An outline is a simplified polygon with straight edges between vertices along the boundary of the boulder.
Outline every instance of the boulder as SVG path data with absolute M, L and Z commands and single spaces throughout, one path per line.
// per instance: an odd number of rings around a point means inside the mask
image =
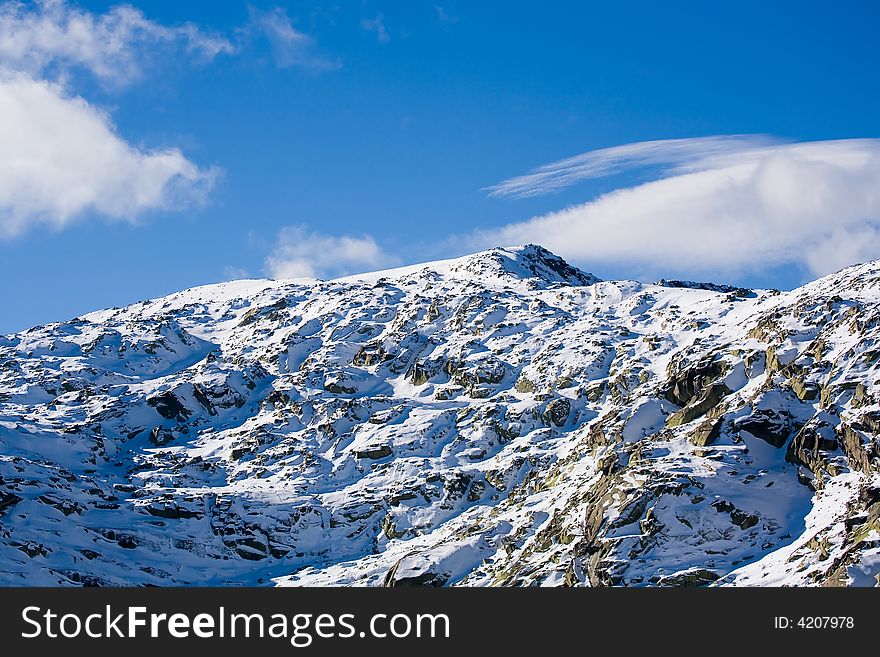
M 174 434 L 170 431 L 160 426 L 157 426 L 151 431 L 149 439 L 152 444 L 158 447 L 164 446 L 170 443 L 174 440 Z
M 706 586 L 719 579 L 719 574 L 707 569 L 696 568 L 663 577 L 657 582 L 658 586 L 667 587 L 699 587 Z
M 690 438 L 690 442 L 694 445 L 701 447 L 709 446 L 715 442 L 719 436 L 723 421 L 720 417 L 713 419 L 709 419 L 701 423 L 694 431 Z
M 778 412 L 770 409 L 759 409 L 754 411 L 749 416 L 735 420 L 734 427 L 738 430 L 743 430 L 775 447 L 780 448 L 786 443 L 792 430 L 792 419 L 790 415 L 783 411 Z
M 561 398 L 555 399 L 548 403 L 541 417 L 545 423 L 561 427 L 565 425 L 571 412 L 571 405 L 568 399 Z
M 356 455 L 356 459 L 370 459 L 377 460 L 391 456 L 392 452 L 391 447 L 387 445 L 380 445 L 382 446 L 369 447 L 362 450 L 357 450 Z
M 796 396 L 802 401 L 812 401 L 818 399 L 820 390 L 817 384 L 810 382 L 806 382 L 800 377 L 794 377 L 791 382 L 791 387 Z
M 422 560 L 416 555 L 409 555 L 397 561 L 386 575 L 383 583 L 384 587 L 443 587 L 449 579 L 449 574 L 434 571 L 435 564 Z
M 724 374 L 727 368 L 725 363 L 712 357 L 705 357 L 694 365 L 675 374 L 668 380 L 661 391 L 662 395 L 669 401 L 679 406 L 685 406 L 693 399 L 702 395 L 710 384 Z
M 192 414 L 172 392 L 168 391 L 147 399 L 147 404 L 154 408 L 164 418 L 169 420 L 184 421 L 188 419 Z
M 671 415 L 667 419 L 666 424 L 669 428 L 685 424 L 705 415 L 717 406 L 725 397 L 731 393 L 728 387 L 722 382 L 717 382 L 711 384 L 697 401 L 690 403 L 679 411 Z

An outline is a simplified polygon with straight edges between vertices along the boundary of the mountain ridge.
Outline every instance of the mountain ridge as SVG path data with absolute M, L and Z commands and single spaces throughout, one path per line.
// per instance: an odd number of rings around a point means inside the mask
M 462 258 L 331 280 L 247 280 L 206 286 L 5 336 L 0 343 L 0 557 L 7 568 L 2 583 L 78 584 L 659 585 L 866 584 L 880 571 L 877 431 L 880 427 L 875 354 L 880 352 L 880 262 L 855 265 L 791 291 L 706 289 L 596 279 L 536 245 L 494 249 Z

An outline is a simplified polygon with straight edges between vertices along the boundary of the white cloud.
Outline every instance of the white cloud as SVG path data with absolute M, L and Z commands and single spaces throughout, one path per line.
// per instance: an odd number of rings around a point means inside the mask
M 323 56 L 318 52 L 314 39 L 309 35 L 294 28 L 290 18 L 281 7 L 264 12 L 250 7 L 250 21 L 243 31 L 247 38 L 253 38 L 255 33 L 264 35 L 271 46 L 276 65 L 280 68 L 297 67 L 316 72 L 338 69 L 341 65 L 339 60 Z
M 380 14 L 372 19 L 362 19 L 361 24 L 362 29 L 368 32 L 374 32 L 379 43 L 383 45 L 388 43 L 390 40 L 390 36 L 384 24 L 384 16 Z
M 0 3 L 0 64 L 7 68 L 28 73 L 36 77 L 64 71 L 74 67 L 88 70 L 103 82 L 119 86 L 131 83 L 140 76 L 144 63 L 158 52 L 167 49 L 183 52 L 198 60 L 208 61 L 220 54 L 234 52 L 235 46 L 228 40 L 216 34 L 207 33 L 191 23 L 174 26 L 165 26 L 147 19 L 140 10 L 128 5 L 113 6 L 104 14 L 97 15 L 68 4 L 63 0 L 38 0 L 32 3 L 8 2 Z
M 378 269 L 395 264 L 395 260 L 383 252 L 371 236 L 366 235 L 359 237 L 345 236 L 337 237 L 310 232 L 307 227 L 299 225 L 283 228 L 280 232 L 273 250 L 266 260 L 266 271 L 274 278 L 298 278 L 302 277 L 329 278 Z
M 133 220 L 146 211 L 173 208 L 202 200 L 214 181 L 217 171 L 200 169 L 175 149 L 143 151 L 130 146 L 117 135 L 108 117 L 78 97 L 68 96 L 59 85 L 32 78 L 22 73 L 0 73 L 0 156 L 0 237 L 11 237 L 33 225 L 44 223 L 60 229 L 89 213 L 97 213 L 113 220 Z
M 523 176 L 515 177 L 484 189 L 493 197 L 525 198 L 559 191 L 582 180 L 602 177 L 641 167 L 659 166 L 666 170 L 685 170 L 696 162 L 703 162 L 715 157 L 729 157 L 779 143 L 781 141 L 762 135 L 724 135 L 695 138 L 648 141 L 595 150 L 542 166 Z
M 249 22 L 235 33 L 235 42 L 190 23 L 168 26 L 153 21 L 131 5 L 112 6 L 103 14 L 92 13 L 61 0 L 37 0 L 31 3 L 0 1 L 0 219 L 0 238 L 8 238 L 39 224 L 62 228 L 76 221 L 100 216 L 112 220 L 134 221 L 148 211 L 176 209 L 204 201 L 217 176 L 217 168 L 201 169 L 175 148 L 147 150 L 128 144 L 116 131 L 109 116 L 72 91 L 75 71 L 88 71 L 110 89 L 118 90 L 140 79 L 152 63 L 183 57 L 202 62 L 241 50 L 259 35 L 269 40 L 279 67 L 297 66 L 315 71 L 339 65 L 316 54 L 314 40 L 295 29 L 282 9 L 265 12 L 252 10 Z
M 871 139 L 775 144 L 764 138 L 714 137 L 704 139 L 638 144 L 583 156 L 545 167 L 526 177 L 502 183 L 492 190 L 499 194 L 526 196 L 557 189 L 578 179 L 598 176 L 648 164 L 667 165 L 659 180 L 612 192 L 590 202 L 497 229 L 477 232 L 468 239 L 471 246 L 536 242 L 584 266 L 628 266 L 647 275 L 727 275 L 785 265 L 803 266 L 819 276 L 858 261 L 880 257 L 880 140 Z
M 0 2 L 0 224 L 0 238 L 12 237 L 38 224 L 60 229 L 80 220 L 100 216 L 110 220 L 134 221 L 148 211 L 176 209 L 203 202 L 218 175 L 218 169 L 201 169 L 175 148 L 145 150 L 131 145 L 118 135 L 108 115 L 72 91 L 73 71 L 88 71 L 108 87 L 119 89 L 139 79 L 149 64 L 160 57 L 183 56 L 203 62 L 237 48 L 228 40 L 187 23 L 169 27 L 147 19 L 140 10 L 128 5 L 113 6 L 102 14 L 95 14 L 60 0 L 39 0 L 30 3 Z

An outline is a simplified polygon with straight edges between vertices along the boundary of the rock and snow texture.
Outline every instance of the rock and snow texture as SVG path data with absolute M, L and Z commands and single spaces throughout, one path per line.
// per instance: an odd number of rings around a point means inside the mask
M 528 246 L 333 281 L 244 281 L 208 286 L 0 338 L 0 585 L 627 585 L 875 585 L 880 567 L 880 481 L 878 374 L 880 363 L 880 262 L 857 265 L 788 293 L 679 282 L 599 281 L 539 247 Z

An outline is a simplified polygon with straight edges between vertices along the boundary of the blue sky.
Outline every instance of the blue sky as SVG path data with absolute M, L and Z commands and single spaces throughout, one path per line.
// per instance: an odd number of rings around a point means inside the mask
M 95 161 L 96 177 L 108 176 L 87 200 L 62 206 L 47 198 L 35 209 L 23 190 L 58 190 L 78 172 L 55 171 L 57 180 L 17 180 L 4 192 L 2 176 L 32 154 L 29 143 L 19 144 L 8 170 L 0 158 L 0 278 L 3 294 L 0 333 L 233 277 L 310 274 L 325 276 L 462 254 L 508 238 L 541 242 L 599 277 L 690 277 L 789 288 L 856 258 L 879 257 L 877 165 L 880 107 L 877 3 L 749 2 L 492 3 L 488 2 L 135 2 L 141 12 L 123 53 L 46 45 L 38 36 L 17 50 L 22 25 L 37 35 L 76 16 L 99 20 L 118 5 L 107 2 L 56 2 L 21 6 L 0 22 L 0 78 L 13 79 L 2 93 L 58 105 L 50 120 L 63 123 L 74 99 L 88 116 L 68 165 L 76 168 L 103 148 L 89 145 L 93 118 L 108 130 L 94 138 L 118 141 L 139 155 L 110 177 L 116 159 Z M 492 186 L 577 154 L 647 141 L 692 139 L 719 135 L 765 135 L 707 154 L 700 143 L 684 142 L 685 154 L 669 155 L 664 141 L 660 158 L 613 167 L 610 175 L 578 177 L 553 193 L 490 194 Z M 140 197 L 155 178 L 142 171 L 155 153 L 173 153 L 166 185 Z M 50 139 L 30 108 L 5 134 Z M 750 182 L 718 192 L 717 184 L 742 170 Z M 697 221 L 708 227 L 699 244 L 689 240 Z M 829 210 L 848 200 L 841 225 Z M 816 189 L 828 191 L 805 206 L 803 199 Z M 785 221 L 767 230 L 763 226 L 784 214 Z M 788 237 L 799 229 L 817 239 Z M 676 239 L 651 238 L 653 228 Z M 720 242 L 700 255 L 701 242 Z

